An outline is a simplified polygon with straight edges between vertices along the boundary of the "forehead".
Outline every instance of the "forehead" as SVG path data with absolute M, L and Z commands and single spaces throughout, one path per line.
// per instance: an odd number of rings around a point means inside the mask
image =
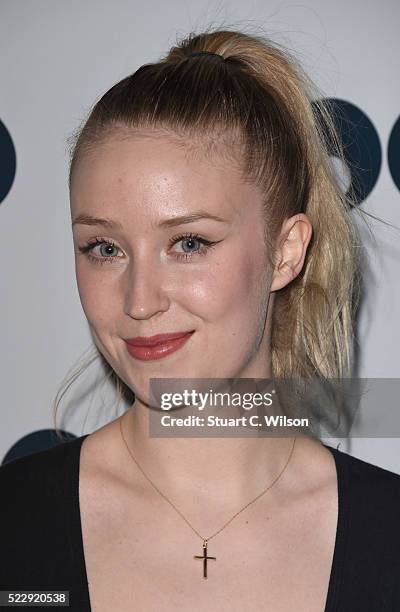
M 243 214 L 252 200 L 261 200 L 258 188 L 243 177 L 239 150 L 223 140 L 192 141 L 164 132 L 151 130 L 133 133 L 116 133 L 81 156 L 75 167 L 71 183 L 71 211 L 76 214 L 83 210 L 90 214 L 101 212 L 105 214 L 122 216 L 133 213 L 137 216 L 145 216 L 152 224 L 171 213 L 178 214 L 201 208 L 224 214 Z

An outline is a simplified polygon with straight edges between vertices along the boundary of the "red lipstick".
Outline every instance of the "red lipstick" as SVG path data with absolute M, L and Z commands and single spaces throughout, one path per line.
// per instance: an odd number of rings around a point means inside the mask
M 181 348 L 194 332 L 194 330 L 187 332 L 181 332 L 158 334 L 154 336 L 146 337 L 136 337 L 125 340 L 128 352 L 134 357 L 144 361 L 161 359 Z

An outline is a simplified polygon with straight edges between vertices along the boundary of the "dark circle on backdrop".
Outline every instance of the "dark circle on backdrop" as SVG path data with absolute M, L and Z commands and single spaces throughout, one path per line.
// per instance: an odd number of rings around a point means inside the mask
M 16 174 L 16 153 L 12 137 L 4 124 L 0 119 L 0 165 L 1 169 L 0 176 L 0 205 L 4 199 L 5 199 L 11 188 Z
M 388 150 L 388 164 L 391 175 L 396 186 L 400 191 L 400 115 L 394 125 L 392 129 L 389 137 Z
M 75 438 L 76 436 L 63 430 L 59 430 L 60 435 L 62 435 L 62 441 L 58 438 L 54 429 L 45 429 L 33 432 L 19 439 L 7 452 L 3 459 L 2 464 L 6 463 L 27 455 L 49 449 L 63 442 L 66 442 Z
M 344 156 L 351 179 L 351 183 L 346 195 L 352 190 L 357 204 L 362 203 L 372 191 L 378 179 L 382 163 L 382 148 L 377 130 L 367 115 L 358 107 L 347 101 L 335 98 L 326 99 L 331 109 L 334 124 L 342 143 Z M 326 143 L 329 153 L 333 153 L 332 143 L 326 137 Z M 313 103 L 313 109 L 317 117 L 321 119 L 321 115 L 317 106 Z M 324 122 L 322 117 L 322 127 Z

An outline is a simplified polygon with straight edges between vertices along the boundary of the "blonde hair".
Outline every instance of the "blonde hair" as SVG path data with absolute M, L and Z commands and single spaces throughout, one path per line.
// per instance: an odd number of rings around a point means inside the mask
M 304 212 L 312 224 L 313 232 L 302 271 L 292 282 L 277 292 L 272 318 L 271 357 L 272 376 L 278 378 L 302 377 L 341 378 L 351 375 L 355 317 L 360 295 L 360 239 L 350 212 L 356 209 L 354 199 L 343 192 L 330 160 L 330 154 L 344 161 L 331 110 L 290 52 L 265 37 L 227 29 L 219 30 L 210 29 L 200 34 L 191 34 L 179 42 L 157 63 L 143 65 L 136 72 L 117 83 L 98 100 L 84 123 L 70 140 L 71 146 L 69 185 L 80 159 L 114 134 L 128 135 L 144 128 L 165 130 L 188 144 L 207 144 L 209 150 L 229 151 L 223 147 L 233 136 L 236 146 L 230 149 L 233 159 L 239 150 L 244 180 L 252 181 L 262 189 L 265 220 L 265 235 L 268 257 L 273 262 L 275 241 L 285 218 Z M 121 398 L 127 386 L 110 372 L 116 381 Z M 190 54 L 205 51 L 223 56 Z

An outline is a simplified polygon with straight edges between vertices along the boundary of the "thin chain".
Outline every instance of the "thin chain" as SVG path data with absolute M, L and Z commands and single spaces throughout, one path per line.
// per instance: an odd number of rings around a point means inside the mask
M 226 527 L 242 512 L 266 493 L 270 489 L 272 488 L 282 475 L 290 461 L 293 453 L 296 440 L 296 436 L 294 439 L 289 456 L 283 468 L 276 478 L 272 482 L 271 484 L 252 500 L 236 513 L 217 531 L 207 538 L 205 538 L 196 530 L 182 513 L 155 484 L 144 471 L 132 453 L 124 437 L 122 429 L 122 419 L 120 419 L 120 429 L 122 438 L 128 451 L 136 465 L 143 475 L 153 487 L 174 509 L 194 532 L 205 542 L 207 542 L 221 532 Z

